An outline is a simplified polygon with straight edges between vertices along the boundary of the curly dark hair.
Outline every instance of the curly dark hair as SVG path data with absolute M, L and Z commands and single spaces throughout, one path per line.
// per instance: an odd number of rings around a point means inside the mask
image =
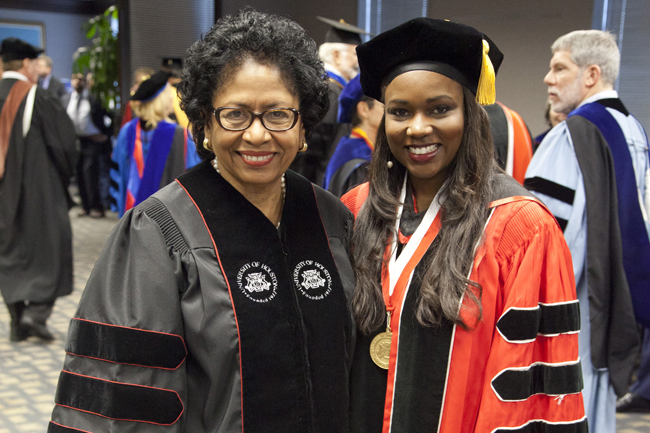
M 307 137 L 328 111 L 329 106 L 327 78 L 323 65 L 318 56 L 317 45 L 298 24 L 287 18 L 246 9 L 219 19 L 209 32 L 189 48 L 178 90 L 181 96 L 180 106 L 187 114 L 199 155 L 205 160 L 215 156 L 201 145 L 205 136 L 204 128 L 211 123 L 214 96 L 229 79 L 246 61 L 251 59 L 262 64 L 278 68 L 288 89 L 298 95 L 300 113 Z

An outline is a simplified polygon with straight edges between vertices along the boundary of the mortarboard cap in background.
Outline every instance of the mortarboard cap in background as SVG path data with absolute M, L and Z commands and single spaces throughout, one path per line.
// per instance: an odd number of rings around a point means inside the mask
M 135 93 L 131 98 L 131 100 L 136 101 L 147 102 L 153 99 L 161 93 L 166 86 L 171 74 L 163 71 L 159 71 L 154 74 L 148 79 L 142 82 Z
M 329 25 L 330 27 L 326 34 L 325 43 L 343 43 L 347 44 L 358 45 L 362 43 L 360 34 L 361 35 L 369 34 L 366 31 L 358 27 L 347 23 L 342 19 L 338 21 L 318 16 L 317 19 Z
M 169 72 L 174 78 L 180 78 L 181 76 L 183 63 L 181 58 L 163 58 L 162 61 L 161 70 L 165 72 Z
M 171 70 L 178 69 L 178 70 L 182 69 L 183 63 L 181 58 L 163 58 L 162 61 L 162 68 Z
M 337 117 L 337 121 L 340 123 L 352 123 L 352 116 L 358 103 L 364 96 L 359 79 L 359 75 L 357 75 L 348 82 L 343 89 L 339 97 L 339 105 Z
M 425 18 L 416 18 L 383 33 L 356 48 L 360 67 L 360 82 L 365 94 L 381 101 L 382 87 L 387 85 L 397 76 L 410 70 L 427 70 L 439 73 L 460 83 L 475 94 L 477 102 L 483 105 L 488 105 L 496 102 L 495 89 L 495 77 L 504 56 L 495 44 L 485 35 L 472 27 L 444 20 Z
M 33 59 L 37 58 L 44 50 L 35 47 L 19 39 L 12 37 L 2 40 L 0 48 L 0 53 L 2 56 L 2 61 L 6 62 L 14 60 Z

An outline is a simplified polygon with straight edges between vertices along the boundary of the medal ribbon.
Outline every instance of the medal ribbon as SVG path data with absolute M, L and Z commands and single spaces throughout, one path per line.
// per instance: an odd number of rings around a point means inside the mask
M 395 230 L 391 242 L 387 247 L 385 254 L 390 257 L 387 267 L 384 260 L 382 267 L 382 290 L 387 312 L 391 317 L 389 325 L 393 329 L 398 330 L 401 311 L 407 289 L 415 268 L 425 254 L 441 228 L 441 216 L 440 209 L 442 200 L 439 192 L 434 198 L 427 211 L 422 221 L 408 243 L 404 247 L 399 257 L 396 258 L 399 227 L 404 204 L 399 205 L 397 213 Z M 384 433 L 388 433 L 390 428 L 395 375 L 397 359 L 398 339 L 399 332 L 393 332 L 391 344 L 384 417 Z M 404 203 L 406 192 L 406 176 L 400 198 L 400 203 Z

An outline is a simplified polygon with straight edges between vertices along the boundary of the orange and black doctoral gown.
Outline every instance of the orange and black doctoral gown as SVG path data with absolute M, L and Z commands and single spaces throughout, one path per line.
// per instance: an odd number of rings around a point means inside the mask
M 461 314 L 472 329 L 466 330 L 447 321 L 436 330 L 421 326 L 415 318 L 420 286 L 426 267 L 435 251 L 435 241 L 416 267 L 402 304 L 397 306 L 392 319 L 393 336 L 389 369 L 383 371 L 370 358 L 369 347 L 374 336 L 383 331 L 383 327 L 368 335 L 358 335 L 351 377 L 351 433 L 478 432 L 587 432 L 581 391 L 583 386 L 578 348 L 579 314 L 570 254 L 559 227 L 549 211 L 508 175 L 495 175 L 494 197 L 482 240 L 476 252 L 470 278 L 481 285 L 482 318 L 476 322 L 474 307 L 464 299 Z M 342 198 L 356 216 L 367 194 L 369 184 L 363 184 Z

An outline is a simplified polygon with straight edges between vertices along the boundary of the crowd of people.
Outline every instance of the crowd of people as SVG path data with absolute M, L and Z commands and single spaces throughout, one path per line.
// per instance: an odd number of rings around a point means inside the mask
M 646 133 L 615 92 L 621 57 L 613 34 L 583 29 L 559 37 L 552 46 L 547 84 L 549 130 L 533 139 L 521 115 L 496 100 L 495 79 L 505 55 L 488 36 L 471 27 L 446 20 L 416 18 L 361 43 L 362 28 L 319 17 L 332 27 L 320 48 L 301 26 L 289 19 L 248 9 L 222 18 L 188 50 L 182 68 L 166 58 L 164 71 L 139 69 L 134 76 L 131 101 L 115 141 L 111 117 L 93 97 L 82 74 L 72 76 L 73 93 L 61 93 L 49 57 L 19 39 L 2 40 L 3 73 L 0 90 L 0 286 L 11 317 L 11 342 L 53 339 L 45 324 L 57 297 L 72 292 L 69 179 L 76 175 L 83 216 L 102 218 L 109 201 L 120 218 L 94 268 L 71 323 L 49 431 L 300 432 L 616 432 L 615 412 L 650 412 L 650 163 Z

